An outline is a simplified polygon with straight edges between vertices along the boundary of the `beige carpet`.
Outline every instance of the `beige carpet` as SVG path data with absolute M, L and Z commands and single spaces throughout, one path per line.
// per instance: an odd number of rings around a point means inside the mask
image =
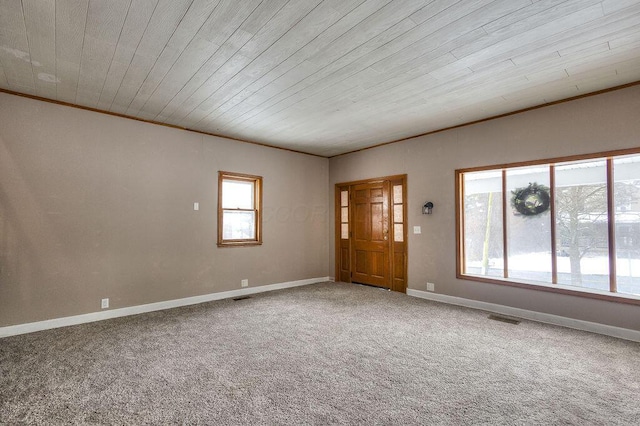
M 229 300 L 0 339 L 0 424 L 441 424 L 516 424 L 640 425 L 640 344 L 526 321 L 516 325 L 490 320 L 484 312 L 440 304 L 363 286 L 327 283 L 256 295 L 240 302 Z

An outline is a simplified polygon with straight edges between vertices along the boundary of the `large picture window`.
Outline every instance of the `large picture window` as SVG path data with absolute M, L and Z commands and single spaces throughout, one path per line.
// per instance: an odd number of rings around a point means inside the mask
M 227 246 L 257 245 L 262 243 L 261 232 L 261 213 L 262 177 L 256 176 L 226 172 L 220 171 L 219 175 L 218 196 L 218 246 Z
M 640 304 L 640 150 L 612 152 L 573 158 L 545 160 L 527 163 L 461 170 L 456 171 L 459 204 L 458 215 L 459 252 L 458 259 L 458 276 L 465 279 L 529 287 Z

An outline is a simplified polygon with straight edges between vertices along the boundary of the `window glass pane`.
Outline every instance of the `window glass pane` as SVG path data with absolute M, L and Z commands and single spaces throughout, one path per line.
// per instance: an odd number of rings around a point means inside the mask
M 345 223 L 341 224 L 341 239 L 347 239 L 349 238 L 348 223 Z
M 348 222 L 348 207 L 342 207 L 341 210 L 341 222 Z
M 399 204 L 403 203 L 402 189 L 402 185 L 394 185 L 393 188 L 393 199 L 395 204 Z
M 403 221 L 403 206 L 401 205 L 394 205 L 393 212 L 393 221 L 398 223 L 402 223 Z
M 558 284 L 577 286 L 605 290 L 609 290 L 608 220 L 606 161 L 575 162 L 556 165 L 556 188 L 555 192 L 556 202 L 556 241 L 558 277 Z
M 528 167 L 508 169 L 506 173 L 507 201 L 508 211 L 505 212 L 507 227 L 508 255 L 508 277 L 552 283 L 551 252 L 551 217 L 548 207 L 543 213 L 541 205 L 549 203 L 550 199 L 543 200 L 545 194 L 549 197 L 549 167 Z
M 403 228 L 403 224 L 394 224 L 394 241 L 397 242 L 402 242 L 404 241 Z
M 223 211 L 223 240 L 234 240 L 255 239 L 255 212 L 237 211 Z
M 490 171 L 488 172 L 477 172 L 464 174 L 464 235 L 465 273 L 470 274 L 503 277 L 503 262 L 502 189 L 502 171 Z
M 344 207 L 348 206 L 348 191 L 341 191 L 341 206 Z
M 224 179 L 222 185 L 222 209 L 253 209 L 254 203 L 253 197 L 254 193 L 254 182 L 249 182 Z
M 615 187 L 614 198 L 615 202 L 616 240 L 616 256 L 617 292 L 640 295 L 640 155 L 614 159 L 614 177 Z

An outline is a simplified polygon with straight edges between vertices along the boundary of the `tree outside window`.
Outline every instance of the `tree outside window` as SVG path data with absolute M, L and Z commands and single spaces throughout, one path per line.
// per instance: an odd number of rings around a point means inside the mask
M 584 160 L 538 162 L 529 166 L 504 166 L 457 172 L 461 189 L 461 208 L 459 212 L 461 228 L 461 275 L 468 277 L 483 277 L 491 281 L 564 286 L 578 290 L 640 295 L 640 155 L 603 155 L 599 158 L 594 156 Z M 546 189 L 550 206 L 542 211 L 525 215 L 515 209 L 513 197 L 529 187 Z

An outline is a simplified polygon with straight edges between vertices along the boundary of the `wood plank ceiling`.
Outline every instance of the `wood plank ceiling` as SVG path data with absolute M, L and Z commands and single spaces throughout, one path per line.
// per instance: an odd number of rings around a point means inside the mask
M 334 155 L 483 118 L 640 80 L 640 0 L 200 0 L 0 0 L 0 88 L 215 134 L 326 156 Z

